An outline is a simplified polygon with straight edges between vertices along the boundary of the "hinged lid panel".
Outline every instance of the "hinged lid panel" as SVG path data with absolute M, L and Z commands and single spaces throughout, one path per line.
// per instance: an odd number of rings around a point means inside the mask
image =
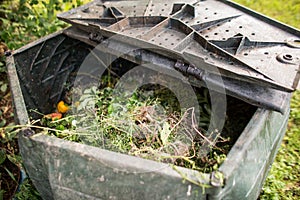
M 156 0 L 143 0 L 117 1 L 111 0 L 105 1 L 97 0 L 83 6 L 57 16 L 61 19 L 70 23 L 88 33 L 95 33 L 103 38 L 107 38 L 116 35 L 124 36 L 121 42 L 142 47 L 148 46 L 160 50 L 155 52 L 171 59 L 181 57 L 182 61 L 187 61 L 195 67 L 213 73 L 217 67 L 224 78 L 254 84 L 260 87 L 268 87 L 278 90 L 290 92 L 297 88 L 300 76 L 300 34 L 299 30 L 294 29 L 229 1 L 221 0 L 194 1 L 188 0 L 171 0 L 163 2 Z

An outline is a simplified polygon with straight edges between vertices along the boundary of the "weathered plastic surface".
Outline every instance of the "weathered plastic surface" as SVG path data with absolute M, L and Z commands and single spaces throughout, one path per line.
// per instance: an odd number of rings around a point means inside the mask
M 166 51 L 171 58 L 179 54 L 184 58 L 190 58 L 194 59 L 193 65 L 198 68 L 210 71 L 211 66 L 217 67 L 221 72 L 223 76 L 254 83 L 287 91 L 291 91 L 297 87 L 299 79 L 298 73 L 300 62 L 300 31 L 284 25 L 238 5 L 230 1 L 222 0 L 191 1 L 181 0 L 171 0 L 163 2 L 156 0 L 106 1 L 96 0 L 86 5 L 58 15 L 60 19 L 70 23 L 91 34 L 91 39 L 97 40 L 102 37 L 110 37 L 116 35 L 121 35 L 121 41 L 130 44 L 140 44 L 140 46 L 152 46 Z
M 288 108 L 283 115 L 277 112 L 264 109 L 258 109 L 228 155 L 228 159 L 223 164 L 218 171 L 224 174 L 225 178 L 224 183 L 218 181 L 213 174 L 199 174 L 195 176 L 195 172 L 190 170 L 184 170 L 190 177 L 199 178 L 203 184 L 211 186 L 203 191 L 201 187 L 182 181 L 182 177 L 167 165 L 107 151 L 84 145 L 64 141 L 53 137 L 38 135 L 27 137 L 20 136 L 20 145 L 21 153 L 24 159 L 27 172 L 44 199 L 173 199 L 254 199 L 258 196 L 265 177 L 276 153 L 277 149 L 284 134 L 288 117 Z M 80 54 L 84 52 L 90 47 L 84 43 L 68 38 L 61 33 L 57 33 L 27 46 L 15 52 L 13 56 L 8 59 L 8 70 L 14 102 L 17 122 L 23 124 L 27 123 L 30 109 L 37 109 L 41 112 L 48 113 L 53 109 L 50 105 L 56 103 L 61 95 L 58 91 L 62 91 L 61 87 L 65 82 L 67 76 L 80 65 L 84 56 Z M 35 53 L 42 47 L 51 49 L 55 47 L 59 50 L 49 56 Z M 30 59 L 33 57 L 40 57 L 49 63 L 46 68 L 38 59 Z M 286 98 L 284 107 L 289 107 L 289 98 Z M 65 65 L 56 65 L 63 58 Z M 35 80 L 28 78 L 31 74 L 35 75 Z M 28 135 L 33 134 L 27 130 L 23 134 Z M 130 173 L 121 172 L 120 168 Z M 71 62 L 75 57 L 77 62 Z M 26 64 L 30 60 L 33 64 Z M 53 88 L 48 91 L 44 88 Z M 66 58 L 61 56 L 69 54 Z M 82 51 L 76 51 L 79 47 Z

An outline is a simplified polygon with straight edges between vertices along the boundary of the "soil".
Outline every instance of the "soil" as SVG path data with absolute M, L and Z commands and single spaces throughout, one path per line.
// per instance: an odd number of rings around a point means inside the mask
M 17 189 L 19 180 L 20 178 L 20 170 L 19 166 L 16 165 L 6 158 L 6 159 L 0 166 L 0 186 L 1 190 L 4 190 L 3 199 L 11 199 L 15 193 Z M 2 114 L 0 116 L 0 122 L 4 121 L 5 120 L 6 121 L 5 126 L 14 122 L 12 103 L 11 95 L 9 89 L 8 89 L 4 92 L 0 92 L 0 110 Z M 5 149 L 8 154 L 17 155 L 18 153 L 18 149 L 17 140 L 15 139 L 11 141 L 6 141 L 5 135 L 3 130 L 0 129 L 0 149 Z M 0 81 L 2 81 L 8 84 L 8 82 L 6 73 L 0 73 Z M 13 180 L 7 170 L 12 173 L 15 178 L 15 180 Z
M 7 84 L 7 89 L 4 93 L 0 91 L 0 110 L 2 114 L 0 116 L 0 121 L 5 120 L 6 120 L 6 125 L 7 125 L 14 122 L 13 109 L 12 105 L 12 101 L 11 94 L 9 90 L 8 86 Z M 4 82 L 8 84 L 7 76 L 6 73 L 0 73 L 0 81 Z
M 2 164 L 0 167 L 0 172 L 1 176 L 0 183 L 0 188 L 5 191 L 3 195 L 3 199 L 12 199 L 12 198 L 16 191 L 18 186 L 18 183 L 20 179 L 20 168 L 13 163 L 8 159 L 6 159 Z M 12 173 L 15 179 L 16 180 L 13 180 L 9 173 L 8 174 L 7 170 Z

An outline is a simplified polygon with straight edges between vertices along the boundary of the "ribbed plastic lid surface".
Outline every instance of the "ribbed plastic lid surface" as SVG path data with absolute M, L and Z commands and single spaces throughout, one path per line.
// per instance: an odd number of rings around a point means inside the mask
M 242 82 L 254 84 L 260 87 L 266 87 L 280 91 L 291 92 L 297 88 L 300 76 L 300 31 L 249 10 L 230 1 L 220 0 L 207 0 L 203 1 L 187 0 L 175 0 L 161 1 L 157 0 L 103 1 L 97 0 L 83 6 L 58 15 L 60 19 L 72 24 L 82 30 L 90 33 L 96 31 L 106 38 L 110 37 L 116 34 L 124 36 L 124 43 L 144 45 L 149 45 L 168 52 L 163 56 L 169 56 L 171 59 L 179 55 L 190 61 L 193 66 L 209 72 L 213 68 L 217 68 L 223 77 Z

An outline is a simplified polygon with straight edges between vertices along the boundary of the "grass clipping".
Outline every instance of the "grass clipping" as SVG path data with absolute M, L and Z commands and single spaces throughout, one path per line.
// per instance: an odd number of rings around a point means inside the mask
M 203 90 L 197 94 L 200 100 L 201 115 L 200 124 L 196 120 L 194 108 L 188 108 L 183 113 L 179 110 L 180 106 L 174 94 L 167 89 L 161 86 L 155 85 L 138 89 L 129 97 L 115 95 L 112 99 L 113 87 L 107 86 L 100 88 L 93 87 L 86 89 L 81 93 L 79 92 L 79 101 L 70 106 L 76 110 L 77 115 L 66 114 L 63 118 L 55 120 L 44 117 L 40 120 L 33 122 L 33 124 L 39 123 L 46 128 L 47 134 L 68 140 L 90 145 L 113 151 L 127 154 L 156 161 L 184 167 L 207 173 L 215 171 L 225 159 L 228 152 L 227 146 L 218 147 L 219 143 L 226 143 L 229 139 L 222 138 L 218 130 L 208 134 L 205 130 L 208 126 L 210 119 L 210 105 L 208 99 L 208 90 Z M 77 94 L 78 92 L 74 88 L 68 94 Z

